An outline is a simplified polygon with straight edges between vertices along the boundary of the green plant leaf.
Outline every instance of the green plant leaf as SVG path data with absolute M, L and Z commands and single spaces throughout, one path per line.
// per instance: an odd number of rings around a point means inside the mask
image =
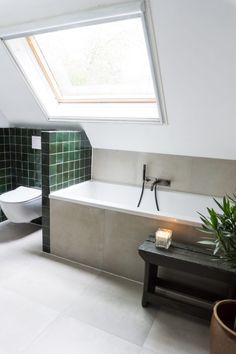
M 220 257 L 224 262 L 228 263 L 231 267 L 236 268 L 236 195 L 234 195 L 234 199 L 228 196 L 223 197 L 222 203 L 215 199 L 214 200 L 216 204 L 220 209 L 221 213 L 218 212 L 212 208 L 207 208 L 208 216 L 198 213 L 202 222 L 201 229 L 197 229 L 201 232 L 205 234 L 211 234 L 213 237 L 205 236 L 201 238 L 203 239 L 197 242 L 206 246 L 213 246 L 212 251 L 213 255 Z
M 201 236 L 200 239 L 207 240 L 212 240 L 212 241 L 216 242 L 213 238 L 212 236 L 208 236 L 204 235 L 205 236 Z M 203 231 L 202 231 L 200 228 L 199 231 L 200 231 L 205 232 Z
M 201 227 L 203 228 L 197 228 L 198 231 L 208 234 L 212 234 L 213 232 L 213 230 L 210 230 L 206 228 Z
M 217 245 L 216 246 L 214 250 L 213 255 L 216 255 L 220 250 L 220 245 L 219 244 Z
M 215 245 L 215 242 L 214 241 L 206 240 L 199 240 L 201 241 L 197 241 L 197 243 L 207 245 Z
M 221 202 L 218 202 L 214 197 L 213 199 L 220 209 L 224 212 L 224 208 L 222 204 L 219 203 Z
M 217 229 L 218 225 L 218 220 L 217 215 L 214 209 L 207 208 L 208 212 L 209 212 L 210 216 L 211 223 L 214 229 Z

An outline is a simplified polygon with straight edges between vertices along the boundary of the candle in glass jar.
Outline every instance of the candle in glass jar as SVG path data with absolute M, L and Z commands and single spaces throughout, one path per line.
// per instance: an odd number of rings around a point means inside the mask
M 155 237 L 155 241 L 156 247 L 159 247 L 168 249 L 171 243 L 172 235 L 172 230 L 160 228 L 156 231 Z

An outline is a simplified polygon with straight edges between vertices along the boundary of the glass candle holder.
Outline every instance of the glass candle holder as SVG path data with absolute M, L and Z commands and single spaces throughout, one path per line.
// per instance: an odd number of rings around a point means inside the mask
M 155 243 L 156 247 L 158 247 L 168 249 L 171 244 L 172 236 L 172 230 L 160 228 L 156 231 L 155 236 Z

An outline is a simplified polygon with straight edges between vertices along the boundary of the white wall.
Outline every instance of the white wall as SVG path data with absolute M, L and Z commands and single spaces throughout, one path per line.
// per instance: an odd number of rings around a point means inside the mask
M 102 5 L 109 5 L 115 3 L 121 3 L 131 1 L 129 0 L 59 0 L 42 0 L 38 1 L 24 0 L 19 1 L 15 0 L 0 0 L 0 28 L 12 27 L 23 23 L 27 23 L 35 21 L 40 19 L 63 15 L 68 13 L 72 13 L 86 9 L 94 7 L 98 7 Z
M 6 118 L 0 110 L 0 128 L 9 127 L 9 123 Z
M 91 141 L 92 145 L 96 148 L 154 152 L 168 154 L 210 157 L 236 160 L 235 130 L 236 126 L 236 102 L 235 98 L 236 86 L 236 48 L 235 44 L 236 30 L 236 0 L 150 0 L 154 19 L 161 68 L 169 122 L 168 126 L 161 126 L 137 124 L 87 123 L 83 125 Z M 11 123 L 21 125 L 38 125 L 47 124 L 45 117 L 26 84 L 13 65 L 0 48 L 0 108 Z M 42 0 L 36 3 L 24 0 L 20 2 L 9 0 L 0 2 L 0 32 L 7 32 L 7 26 L 13 26 L 39 19 L 76 11 L 88 7 L 117 2 L 113 0 L 104 0 L 100 1 L 92 0 L 81 1 L 71 0 Z

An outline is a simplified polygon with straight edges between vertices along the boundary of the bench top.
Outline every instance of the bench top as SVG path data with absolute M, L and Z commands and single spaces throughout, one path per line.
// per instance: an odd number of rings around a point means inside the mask
M 236 279 L 236 269 L 231 268 L 230 265 L 225 262 L 221 259 L 214 256 L 205 249 L 198 246 L 173 242 L 169 248 L 170 249 L 158 248 L 155 245 L 155 239 L 153 235 L 150 235 L 146 241 L 139 247 L 139 253 L 144 260 L 151 263 L 156 259 L 156 262 L 153 263 L 168 266 L 166 265 L 172 266 L 173 270 L 178 263 L 185 264 L 186 270 L 188 272 L 188 266 L 191 268 L 204 268 L 208 270 L 215 271 L 229 275 Z

